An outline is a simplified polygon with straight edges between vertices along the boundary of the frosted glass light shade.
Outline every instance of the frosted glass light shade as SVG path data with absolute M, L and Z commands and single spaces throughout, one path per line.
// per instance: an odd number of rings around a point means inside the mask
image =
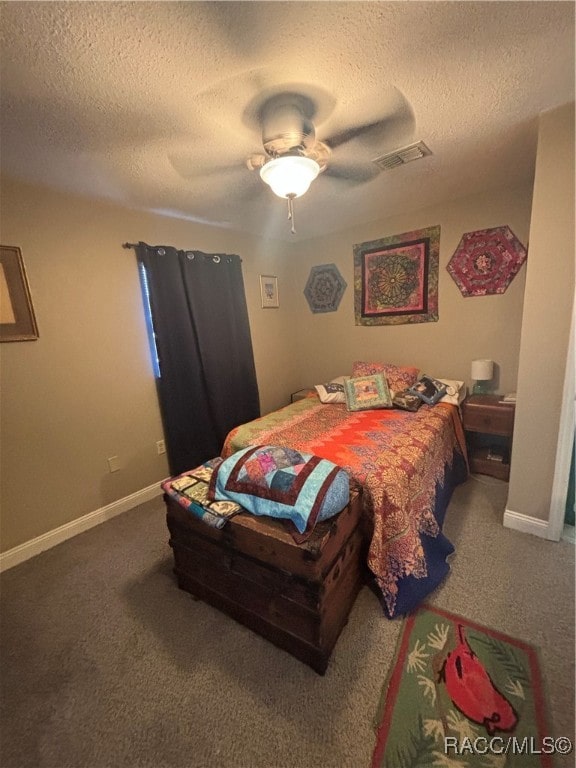
M 471 372 L 471 378 L 476 381 L 487 381 L 492 379 L 493 375 L 493 361 L 488 359 L 480 359 L 472 361 Z
M 318 163 L 312 159 L 295 155 L 282 156 L 269 161 L 261 168 L 260 175 L 263 181 L 268 184 L 276 195 L 284 198 L 299 197 L 307 191 L 311 183 L 317 176 L 320 170 Z

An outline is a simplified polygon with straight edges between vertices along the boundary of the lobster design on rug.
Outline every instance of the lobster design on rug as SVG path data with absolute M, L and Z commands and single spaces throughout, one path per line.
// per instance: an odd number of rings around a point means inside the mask
M 484 726 L 491 737 L 496 731 L 511 732 L 518 722 L 518 716 L 511 704 L 495 687 L 487 671 L 470 646 L 464 634 L 464 627 L 458 624 L 459 643 L 453 651 L 449 652 L 439 672 L 439 681 L 444 682 L 447 692 L 456 708 L 470 720 Z

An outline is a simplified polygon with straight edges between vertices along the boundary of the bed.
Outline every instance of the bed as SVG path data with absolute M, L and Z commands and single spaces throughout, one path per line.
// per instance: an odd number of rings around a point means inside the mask
M 410 612 L 440 584 L 449 571 L 447 559 L 455 548 L 442 532 L 444 515 L 454 487 L 467 478 L 466 448 L 459 412 L 457 406 L 440 402 L 432 406 L 424 405 L 415 412 L 396 409 L 378 409 L 350 412 L 344 403 L 323 404 L 314 393 L 305 398 L 234 429 L 227 435 L 222 452 L 224 459 L 247 446 L 272 445 L 290 447 L 325 458 L 344 468 L 349 474 L 352 486 L 361 488 L 362 510 L 369 540 L 367 563 L 375 590 L 388 617 L 393 618 Z

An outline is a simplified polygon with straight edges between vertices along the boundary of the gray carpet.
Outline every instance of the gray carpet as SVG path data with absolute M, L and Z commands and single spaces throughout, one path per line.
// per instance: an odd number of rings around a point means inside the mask
M 1 578 L 1 728 L 0 765 L 4 768 L 144 768 L 368 768 L 374 744 L 374 716 L 402 622 L 386 620 L 374 595 L 366 588 L 362 589 L 323 678 L 237 623 L 179 590 L 175 585 L 162 501 L 158 499 L 124 514 L 4 573 Z M 501 527 L 508 485 L 478 476 L 456 490 L 447 514 L 445 530 L 456 547 L 450 575 L 429 602 L 534 644 L 539 648 L 553 736 L 574 736 L 574 546 L 568 542 L 552 543 Z M 574 755 L 558 761 L 558 766 L 574 766 Z

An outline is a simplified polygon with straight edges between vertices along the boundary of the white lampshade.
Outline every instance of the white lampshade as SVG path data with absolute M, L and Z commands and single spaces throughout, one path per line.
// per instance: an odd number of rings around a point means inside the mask
M 492 379 L 493 375 L 493 368 L 494 364 L 492 360 L 486 359 L 472 360 L 471 371 L 471 378 L 475 381 L 488 381 Z
M 307 191 L 311 183 L 317 176 L 320 170 L 318 163 L 312 159 L 296 155 L 286 155 L 269 161 L 261 168 L 260 175 L 263 181 L 268 184 L 276 195 L 284 198 L 299 197 Z

